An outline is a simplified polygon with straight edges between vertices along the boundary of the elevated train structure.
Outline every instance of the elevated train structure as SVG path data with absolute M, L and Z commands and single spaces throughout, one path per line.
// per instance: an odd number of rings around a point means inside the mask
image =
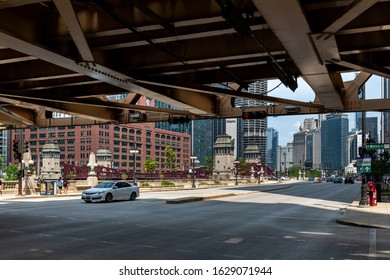
M 373 75 L 389 78 L 390 74 L 390 2 L 386 0 L 288 0 L 95 0 L 56 0 L 52 1 L 32 0 L 0 0 L 0 128 L 5 129 L 70 125 L 166 121 L 171 117 L 188 117 L 192 119 L 239 117 L 245 112 L 264 112 L 261 116 L 276 116 L 292 114 L 312 114 L 332 112 L 385 111 L 390 109 L 390 101 L 380 99 L 359 99 L 359 89 Z M 249 94 L 245 90 L 253 81 L 277 79 L 291 90 L 291 99 Z M 315 99 L 309 102 L 293 100 L 301 92 L 296 81 L 300 76 L 315 92 Z M 171 104 L 177 109 L 156 108 L 138 104 L 141 96 Z M 245 98 L 263 101 L 262 106 L 247 108 L 235 107 L 235 98 Z M 353 81 L 343 81 L 341 73 L 360 72 Z M 108 100 L 109 95 L 126 94 L 126 98 L 116 101 Z M 53 112 L 61 112 L 70 117 L 53 118 Z

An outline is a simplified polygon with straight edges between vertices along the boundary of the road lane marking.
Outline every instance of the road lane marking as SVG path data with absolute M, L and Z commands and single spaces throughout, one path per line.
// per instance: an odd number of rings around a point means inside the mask
M 84 238 L 70 237 L 69 237 L 67 238 L 69 239 L 77 241 L 81 241 L 86 239 Z
M 314 232 L 304 231 L 300 231 L 297 233 L 312 235 L 334 235 L 333 233 L 321 232 Z
M 106 241 L 100 241 L 101 243 L 108 244 L 118 244 L 116 242 Z
M 243 238 L 239 237 L 233 237 L 229 239 L 228 239 L 222 242 L 232 244 L 237 244 L 243 241 Z
M 48 234 L 43 234 L 39 233 L 38 235 L 47 237 L 51 237 L 54 235 Z
M 137 247 L 146 248 L 158 248 L 156 246 L 150 245 L 137 245 Z
M 371 230 L 370 228 L 369 246 L 369 259 L 371 260 L 375 260 L 376 258 L 376 229 L 372 228 Z

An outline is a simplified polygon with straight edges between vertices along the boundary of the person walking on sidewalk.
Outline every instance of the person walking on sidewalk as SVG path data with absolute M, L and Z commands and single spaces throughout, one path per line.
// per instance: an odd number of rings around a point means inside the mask
M 63 179 L 63 182 L 64 194 L 67 194 L 68 192 L 68 184 L 67 179 Z
M 60 177 L 58 180 L 57 184 L 59 191 L 60 194 L 62 194 L 63 182 L 62 178 Z
M 2 187 L 3 183 L 1 177 L 0 179 L 0 194 L 2 197 Z

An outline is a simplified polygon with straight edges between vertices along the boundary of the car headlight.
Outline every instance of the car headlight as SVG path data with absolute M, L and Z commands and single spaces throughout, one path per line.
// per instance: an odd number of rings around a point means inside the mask
M 101 194 L 105 193 L 105 191 L 98 191 L 97 194 Z

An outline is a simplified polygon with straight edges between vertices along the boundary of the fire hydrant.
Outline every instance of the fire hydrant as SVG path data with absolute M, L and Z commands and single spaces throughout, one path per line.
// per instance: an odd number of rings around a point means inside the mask
M 368 182 L 368 189 L 369 187 L 368 195 L 369 205 L 372 206 L 377 206 L 377 190 L 376 190 L 374 182 Z

